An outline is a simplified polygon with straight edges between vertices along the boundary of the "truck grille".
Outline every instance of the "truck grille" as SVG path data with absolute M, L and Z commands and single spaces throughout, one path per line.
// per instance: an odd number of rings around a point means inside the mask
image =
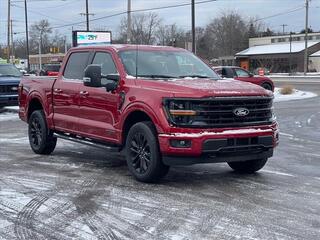
M 195 111 L 194 116 L 184 116 L 170 115 L 170 110 L 168 113 L 172 124 L 183 127 L 215 128 L 236 127 L 269 124 L 273 122 L 273 114 L 272 107 L 273 97 L 219 97 L 202 100 L 189 99 L 187 100 L 177 99 L 171 100 L 176 103 L 167 105 L 167 109 L 172 109 L 172 106 L 182 106 L 189 110 Z M 238 109 L 245 109 L 245 114 L 239 116 L 234 112 Z
M 0 94 L 16 94 L 18 91 L 18 85 L 0 85 Z

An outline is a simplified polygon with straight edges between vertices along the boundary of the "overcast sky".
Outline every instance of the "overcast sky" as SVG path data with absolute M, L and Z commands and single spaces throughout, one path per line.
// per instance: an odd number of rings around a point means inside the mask
M 196 6 L 196 26 L 205 26 L 212 19 L 219 16 L 222 12 L 229 11 L 235 11 L 247 18 L 253 17 L 260 18 L 269 17 L 263 20 L 267 26 L 276 31 L 282 31 L 281 24 L 287 24 L 286 31 L 299 31 L 304 28 L 305 10 L 301 9 L 296 11 L 293 10 L 304 7 L 305 0 L 218 0 L 213 2 L 198 4 Z M 52 26 L 58 27 L 56 30 L 71 39 L 71 26 L 65 27 L 59 27 L 66 24 L 84 21 L 86 17 L 80 16 L 80 13 L 85 11 L 85 0 L 28 0 L 28 15 L 29 23 L 31 24 L 42 19 L 48 19 Z M 89 0 L 89 11 L 95 15 L 91 18 L 97 18 L 126 11 L 127 4 L 127 0 Z M 163 20 L 163 24 L 176 24 L 186 30 L 190 29 L 191 22 L 190 17 L 190 6 L 177 7 L 179 8 L 155 10 Z M 24 37 L 24 5 L 23 0 L 11 0 L 13 6 L 11 15 L 14 22 L 13 27 L 13 31 L 18 33 L 14 38 Z M 192 2 L 189 0 L 132 0 L 132 10 L 166 6 Z M 110 29 L 115 37 L 121 19 L 124 15 L 123 15 L 95 21 L 90 24 L 92 31 L 96 28 L 108 30 Z M 310 14 L 309 25 L 316 31 L 320 31 L 320 0 L 312 0 L 310 4 Z M 7 0 L 0 0 L 0 43 L 6 42 Z M 79 30 L 85 29 L 85 23 L 81 24 L 75 24 L 73 28 Z M 270 16 L 280 13 L 280 16 L 271 17 Z M 200 2 L 204 0 L 196 0 L 196 2 Z M 292 11 L 291 13 L 281 14 Z

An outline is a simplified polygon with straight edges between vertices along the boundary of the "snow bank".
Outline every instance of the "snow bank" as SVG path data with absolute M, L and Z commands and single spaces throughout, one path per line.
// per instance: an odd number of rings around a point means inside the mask
M 317 95 L 317 94 L 311 92 L 303 91 L 298 90 L 294 89 L 292 94 L 284 95 L 280 93 L 281 88 L 275 88 L 274 93 L 274 102 L 280 102 L 284 101 L 297 100 L 310 98 L 318 96 Z

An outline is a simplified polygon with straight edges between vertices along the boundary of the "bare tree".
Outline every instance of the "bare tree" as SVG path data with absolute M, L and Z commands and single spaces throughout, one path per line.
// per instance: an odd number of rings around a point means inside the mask
M 131 37 L 131 42 L 137 44 L 154 44 L 156 41 L 156 32 L 161 22 L 161 20 L 157 14 L 155 13 L 150 13 L 148 14 L 136 14 L 132 16 Z M 119 29 L 120 29 L 120 34 L 119 41 L 122 42 L 126 42 L 127 36 L 127 21 L 126 17 L 121 20 L 121 21 Z
M 226 56 L 232 56 L 239 51 L 246 48 L 248 45 L 248 29 L 246 23 L 240 15 L 234 12 L 225 13 L 219 18 L 214 19 L 207 25 L 204 37 L 205 39 L 205 45 L 208 49 L 208 54 L 213 57 Z
M 173 25 L 161 25 L 159 26 L 157 31 L 156 34 L 158 44 L 163 45 L 179 47 L 185 47 L 186 35 L 185 31 L 177 26 L 176 24 L 171 24 Z
M 48 21 L 49 20 L 40 20 L 40 21 L 30 26 L 30 48 L 32 53 L 36 53 L 38 48 L 38 44 L 41 37 L 41 42 L 42 52 L 45 53 L 49 52 L 50 44 L 50 40 L 49 36 L 52 32 L 52 30 Z

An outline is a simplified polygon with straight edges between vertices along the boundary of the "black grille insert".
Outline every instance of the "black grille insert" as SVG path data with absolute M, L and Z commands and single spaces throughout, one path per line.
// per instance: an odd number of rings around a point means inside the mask
M 0 93 L 3 94 L 13 94 L 18 92 L 18 85 L 0 85 Z
M 273 119 L 272 107 L 273 97 L 217 97 L 218 98 L 202 99 L 176 99 L 168 100 L 168 102 L 172 101 L 180 103 L 185 101 L 184 105 L 188 107 L 188 110 L 193 110 L 198 113 L 194 116 L 172 116 L 169 114 L 171 123 L 175 125 L 183 127 L 206 128 L 214 128 L 233 127 L 248 126 L 268 124 L 272 123 Z M 244 108 L 250 111 L 246 116 L 237 116 L 234 110 Z M 167 103 L 167 109 L 169 109 L 169 105 Z

